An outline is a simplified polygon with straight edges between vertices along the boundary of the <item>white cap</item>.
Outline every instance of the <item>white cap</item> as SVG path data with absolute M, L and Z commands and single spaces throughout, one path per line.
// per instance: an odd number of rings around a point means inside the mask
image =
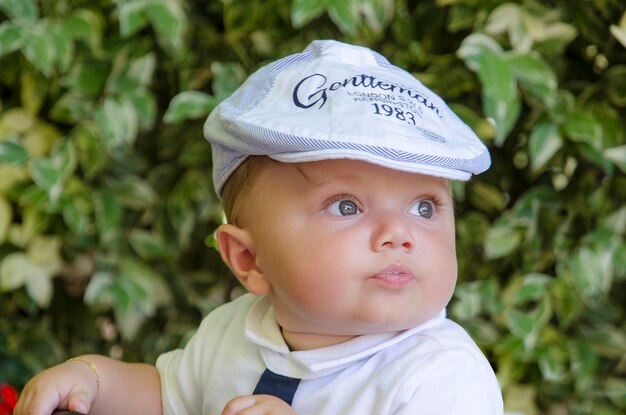
M 381 55 L 369 49 L 329 40 L 312 42 L 303 52 L 291 55 L 264 66 L 253 74 L 228 98 L 222 102 L 211 112 L 204 126 L 205 137 L 212 143 L 214 185 L 218 194 L 234 170 L 250 155 L 265 155 L 282 162 L 301 162 L 343 158 L 361 160 L 394 169 L 464 181 L 490 167 L 490 157 L 486 147 L 471 129 L 452 112 L 442 99 L 407 72 L 391 64 Z

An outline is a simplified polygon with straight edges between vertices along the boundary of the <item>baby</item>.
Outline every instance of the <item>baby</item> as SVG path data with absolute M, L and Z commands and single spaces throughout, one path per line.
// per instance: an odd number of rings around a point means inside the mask
M 160 356 L 155 366 L 124 363 L 97 355 L 81 356 L 42 372 L 27 384 L 16 409 L 16 415 L 48 415 L 57 407 L 95 414 L 335 414 L 339 415 L 388 414 L 495 415 L 503 413 L 501 393 L 493 369 L 462 327 L 446 318 L 445 309 L 453 294 L 457 277 L 454 212 L 450 180 L 466 180 L 490 167 L 489 153 L 474 133 L 453 114 L 443 101 L 410 75 L 371 50 L 334 41 L 315 41 L 300 53 L 283 58 L 258 70 L 231 96 L 210 113 L 204 132 L 212 145 L 214 186 L 222 199 L 228 221 L 215 232 L 222 258 L 249 293 L 208 314 L 186 347 Z

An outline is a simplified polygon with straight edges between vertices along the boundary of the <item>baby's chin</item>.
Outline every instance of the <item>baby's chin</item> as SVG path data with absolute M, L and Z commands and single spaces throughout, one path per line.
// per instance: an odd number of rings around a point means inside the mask
M 375 335 L 395 333 L 413 329 L 420 326 L 428 324 L 428 322 L 440 316 L 445 318 L 445 312 L 442 310 L 432 315 L 416 318 L 408 321 L 398 322 L 391 322 L 387 321 L 381 322 L 366 321 L 354 324 L 350 327 L 343 328 L 323 327 L 310 328 L 306 331 L 301 328 L 291 331 L 281 327 L 284 336 L 294 335 L 303 338 L 313 339 L 316 338 L 324 338 L 328 341 L 337 343 L 349 340 L 356 337 L 371 335 Z

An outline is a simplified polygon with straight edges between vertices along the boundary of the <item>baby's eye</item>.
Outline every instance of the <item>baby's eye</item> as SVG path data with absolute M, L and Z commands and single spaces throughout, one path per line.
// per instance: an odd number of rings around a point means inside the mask
M 328 206 L 328 210 L 331 214 L 339 216 L 348 216 L 355 215 L 360 212 L 360 211 L 357 205 L 353 200 L 347 199 L 342 199 L 332 203 Z
M 410 211 L 410 213 L 427 219 L 432 217 L 434 213 L 434 202 L 427 200 L 420 200 L 413 205 Z

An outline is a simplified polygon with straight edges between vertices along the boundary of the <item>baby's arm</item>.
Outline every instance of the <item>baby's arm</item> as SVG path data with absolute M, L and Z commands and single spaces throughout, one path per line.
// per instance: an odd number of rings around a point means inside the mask
M 223 410 L 222 415 L 235 415 L 239 414 L 254 415 L 296 415 L 292 408 L 284 401 L 276 397 L 269 395 L 248 395 L 235 398 L 229 402 Z
M 15 415 L 49 415 L 56 409 L 66 409 L 94 415 L 103 414 L 162 414 L 161 405 L 160 380 L 156 367 L 145 364 L 132 364 L 97 355 L 81 356 L 81 358 L 63 363 L 43 371 L 28 382 L 21 395 L 15 410 Z

